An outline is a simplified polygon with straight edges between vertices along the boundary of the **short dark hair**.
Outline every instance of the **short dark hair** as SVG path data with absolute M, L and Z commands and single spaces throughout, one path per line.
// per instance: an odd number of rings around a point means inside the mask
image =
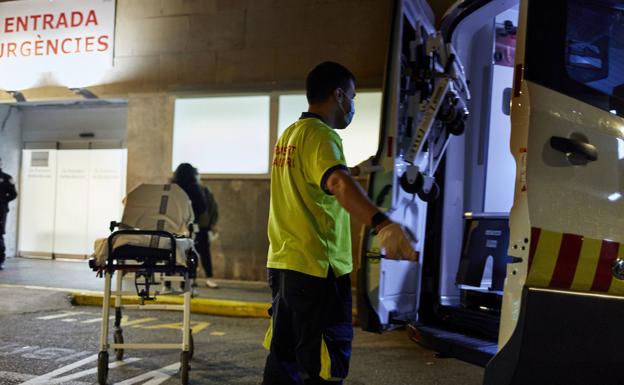
M 306 79 L 306 96 L 309 104 L 315 104 L 325 102 L 337 88 L 347 89 L 350 81 L 356 82 L 355 76 L 347 68 L 340 64 L 335 62 L 327 61 L 319 64 L 310 71 Z

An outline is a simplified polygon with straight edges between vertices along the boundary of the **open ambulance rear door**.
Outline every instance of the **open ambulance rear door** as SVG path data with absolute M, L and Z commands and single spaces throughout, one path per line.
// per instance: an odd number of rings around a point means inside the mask
M 484 222 L 492 220 L 494 212 L 484 213 L 485 190 L 485 168 L 480 156 L 472 155 L 484 151 L 472 149 L 484 147 L 478 142 L 488 133 L 481 128 L 485 119 L 469 118 L 469 100 L 478 112 L 488 111 L 490 100 L 482 97 L 470 99 L 474 90 L 479 97 L 486 82 L 482 65 L 494 59 L 495 16 L 518 3 L 514 0 L 468 1 L 457 5 L 446 19 L 447 27 L 441 32 L 435 31 L 432 12 L 425 0 L 395 0 L 384 83 L 380 143 L 376 158 L 386 171 L 373 174 L 369 182 L 368 194 L 378 206 L 384 208 L 393 220 L 403 224 L 413 236 L 415 248 L 420 256 L 418 263 L 385 260 L 374 236 L 369 232 L 363 233 L 361 252 L 362 263 L 358 276 L 358 315 L 364 330 L 379 332 L 399 325 L 414 324 L 418 317 L 422 291 L 429 297 L 440 296 L 434 300 L 427 300 L 426 309 L 437 307 L 434 302 L 447 307 L 458 308 L 460 292 L 455 281 L 461 257 L 465 210 L 480 212 Z M 495 337 L 498 332 L 498 314 L 495 308 L 487 317 L 477 314 L 478 320 L 486 320 L 491 326 L 476 325 L 478 329 L 492 329 Z M 463 64 L 464 60 L 471 63 L 473 85 L 469 86 Z M 506 239 L 488 240 L 502 246 L 507 240 L 506 217 L 504 231 L 496 230 Z M 506 260 L 506 245 L 502 258 L 496 262 L 496 271 L 501 264 L 503 279 Z M 471 60 L 471 47 L 477 47 L 481 60 Z M 508 184 L 510 208 L 513 194 L 513 174 Z M 448 290 L 436 290 L 437 281 L 443 281 Z M 495 350 L 495 341 L 493 352 L 478 360 L 484 364 Z M 502 291 L 502 283 L 490 285 L 496 290 Z M 427 269 L 427 282 L 423 282 L 423 270 Z M 472 197 L 470 204 L 464 202 L 464 196 Z M 455 30 L 462 34 L 461 39 L 454 36 Z M 444 179 L 450 167 L 453 175 Z M 465 129 L 470 138 L 462 138 Z M 495 159 L 499 166 L 505 162 Z M 479 129 L 470 129 L 471 123 Z M 509 162 L 513 171 L 513 159 Z M 494 297 L 499 294 L 485 293 Z M 505 104 L 497 101 L 496 106 Z
M 503 301 L 498 353 L 486 367 L 484 385 L 623 384 L 621 369 L 624 364 L 624 335 L 622 328 L 624 317 L 624 187 L 624 0 L 528 0 L 521 2 L 511 114 L 512 122 L 511 150 L 517 165 L 514 206 L 511 210 L 509 252 L 516 262 L 508 265 Z
M 408 62 L 418 50 L 422 51 L 427 36 L 434 33 L 434 16 L 426 0 L 395 0 L 393 5 L 390 42 L 388 49 L 383 93 L 380 143 L 376 157 L 377 162 L 384 166 L 385 171 L 372 174 L 369 183 L 369 195 L 378 206 L 386 210 L 391 219 L 406 226 L 415 239 L 414 246 L 421 256 L 424 249 L 424 239 L 427 204 L 412 194 L 406 194 L 397 184 L 398 179 L 405 171 L 405 164 L 399 159 L 407 146 L 412 134 L 409 130 L 408 116 L 420 101 L 417 92 L 408 95 L 402 91 L 401 83 L 410 77 Z M 404 325 L 416 319 L 418 306 L 421 272 L 419 263 L 404 261 L 392 261 L 381 258 L 381 252 L 374 235 L 367 231 L 362 238 L 362 262 L 358 277 L 358 315 L 362 328 L 367 331 L 380 332 L 400 325 Z M 420 47 L 408 44 L 413 41 L 421 41 Z

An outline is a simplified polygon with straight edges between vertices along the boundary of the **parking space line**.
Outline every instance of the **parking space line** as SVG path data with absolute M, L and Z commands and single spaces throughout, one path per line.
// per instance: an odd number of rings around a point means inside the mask
M 35 319 L 44 320 L 48 320 L 55 319 L 64 318 L 80 314 L 89 314 L 86 312 L 64 312 L 62 313 L 53 315 L 38 317 Z
M 169 329 L 178 330 L 182 328 L 182 323 L 166 323 L 147 325 L 146 324 L 160 320 L 156 317 L 149 317 L 131 320 L 128 315 L 123 315 L 121 321 L 121 327 L 128 327 L 150 329 Z M 85 312 L 62 312 L 64 313 L 50 315 L 39 317 L 36 319 L 45 320 L 58 320 L 69 323 L 76 322 L 83 324 L 88 324 L 101 322 L 101 317 L 93 318 L 82 320 L 75 318 L 66 318 L 75 315 L 84 314 L 93 316 L 93 313 Z M 193 334 L 196 334 L 210 326 L 210 322 L 204 322 L 192 321 L 191 324 Z M 115 316 L 110 316 L 108 320 L 113 320 Z
M 30 289 L 37 290 L 52 291 L 56 291 L 74 293 L 78 292 L 88 294 L 93 294 L 93 293 L 97 294 L 102 292 L 97 291 L 85 290 L 65 288 L 53 287 L 47 287 L 28 285 L 6 284 L 0 284 L 0 288 L 7 288 Z
M 97 361 L 99 355 L 95 354 L 93 355 L 71 364 L 65 366 L 43 375 L 22 383 L 21 385 L 40 385 L 47 384 L 45 385 L 59 384 L 65 382 L 70 381 L 97 373 L 97 368 L 88 369 L 62 377 L 57 377 L 75 369 L 93 362 Z M 123 361 L 115 361 L 109 365 L 109 369 L 112 369 L 142 360 L 139 358 L 128 358 Z
M 61 357 L 55 360 L 57 362 L 62 362 L 69 361 L 75 358 L 91 354 L 91 351 L 82 351 L 63 357 Z
M 75 352 L 75 350 L 66 348 L 48 347 L 44 348 L 40 348 L 31 352 L 20 355 L 24 358 L 42 360 L 47 360 L 65 356 L 71 354 Z
M 0 356 L 11 356 L 17 354 L 22 354 L 30 352 L 39 349 L 39 346 L 24 346 L 16 345 L 16 349 L 10 352 L 6 352 L 0 353 Z
M 20 345 L 16 343 L 8 343 L 10 344 L 0 346 L 0 351 L 9 350 L 9 349 L 18 348 Z
M 170 378 L 176 375 L 180 366 L 180 362 L 146 373 L 130 379 L 125 380 L 121 382 L 115 383 L 115 385 L 131 385 L 140 383 L 144 383 L 141 385 L 158 385 L 164 382 Z M 150 381 L 143 382 L 147 380 Z

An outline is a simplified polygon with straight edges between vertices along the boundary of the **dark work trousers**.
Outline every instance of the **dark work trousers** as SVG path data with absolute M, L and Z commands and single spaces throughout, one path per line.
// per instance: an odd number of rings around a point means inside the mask
M 209 278 L 213 276 L 211 258 L 210 246 L 210 242 L 208 233 L 208 229 L 200 229 L 195 238 L 195 248 L 199 254 L 201 263 L 206 273 L 206 277 Z
M 1 267 L 5 260 L 5 251 L 6 251 L 4 239 L 6 223 L 7 214 L 9 209 L 4 205 L 0 203 L 0 265 Z
M 272 290 L 273 298 L 272 307 L 269 311 L 272 317 L 272 334 L 270 342 L 270 351 L 265 364 L 263 385 L 304 385 L 327 384 L 339 385 L 347 375 L 351 353 L 351 345 L 353 337 L 351 284 L 349 274 L 335 278 L 331 268 L 328 278 L 320 278 L 288 270 L 269 269 L 269 284 Z

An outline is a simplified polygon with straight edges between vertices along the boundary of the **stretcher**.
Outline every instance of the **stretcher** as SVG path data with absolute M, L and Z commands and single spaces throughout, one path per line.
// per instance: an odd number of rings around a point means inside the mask
M 99 384 L 106 384 L 108 374 L 109 348 L 114 349 L 116 360 L 123 360 L 124 349 L 181 349 L 180 374 L 182 384 L 188 384 L 190 365 L 194 349 L 190 323 L 190 306 L 193 282 L 196 276 L 198 256 L 193 246 L 194 220 L 191 203 L 185 192 L 176 184 L 143 184 L 131 191 L 124 200 L 124 212 L 121 222 L 111 222 L 110 229 L 112 233 L 108 238 L 100 239 L 95 242 L 93 255 L 89 262 L 92 269 L 98 271 L 104 278 L 104 292 L 102 310 L 102 322 L 97 372 Z M 182 343 L 124 343 L 123 331 L 121 325 L 122 313 L 123 309 L 157 310 L 183 311 Z M 160 292 L 154 289 L 158 285 L 166 282 L 179 282 L 183 291 L 184 305 L 161 305 L 144 302 L 156 299 Z M 134 274 L 136 292 L 122 290 L 122 277 L 126 274 Z M 109 345 L 109 317 L 112 296 L 115 308 L 113 342 Z M 121 298 L 125 295 L 138 295 L 139 305 L 124 305 Z M 117 272 L 115 290 L 111 290 L 112 279 Z
M 399 180 L 401 188 L 408 193 L 417 194 L 424 202 L 432 202 L 438 198 L 440 190 L 435 178 L 435 174 L 449 144 L 451 136 L 457 136 L 463 134 L 469 113 L 467 106 L 470 95 L 463 67 L 452 44 L 445 42 L 440 32 L 430 35 L 418 32 L 409 56 L 402 59 L 402 83 L 407 84 L 406 89 L 402 91 L 400 113 L 401 131 L 405 132 L 409 138 L 400 149 L 405 169 Z M 417 31 L 425 30 L 419 27 Z

